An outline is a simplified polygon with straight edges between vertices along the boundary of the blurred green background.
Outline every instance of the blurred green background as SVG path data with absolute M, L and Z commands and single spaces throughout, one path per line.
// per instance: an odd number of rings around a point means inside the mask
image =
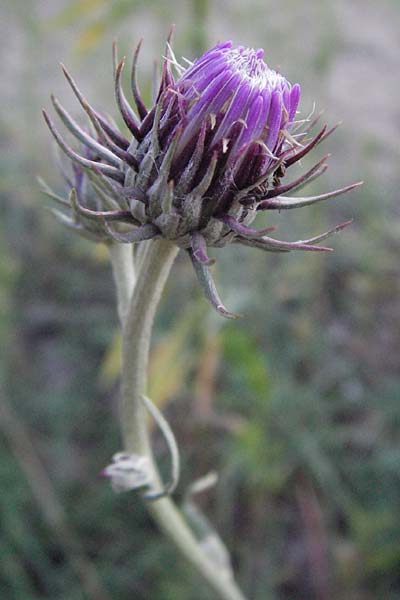
M 134 494 L 116 495 L 98 474 L 121 445 L 117 423 L 119 343 L 112 278 L 105 249 L 74 237 L 53 220 L 34 178 L 39 174 L 61 192 L 61 179 L 52 163 L 52 145 L 39 112 L 53 90 L 76 116 L 80 112 L 58 68 L 59 60 L 67 64 L 94 105 L 117 117 L 112 88 L 111 43 L 117 37 L 121 53 L 129 56 L 140 36 L 146 37 L 141 59 L 142 88 L 148 98 L 153 60 L 161 55 L 170 22 L 176 22 L 175 52 L 192 59 L 222 38 L 265 49 L 266 61 L 303 86 L 301 109 L 307 115 L 315 102 L 330 125 L 341 119 L 345 124 L 312 157 L 332 151 L 329 172 L 307 190 L 320 193 L 364 178 L 363 188 L 323 205 L 267 217 L 283 239 L 301 239 L 352 217 L 355 223 L 332 241 L 336 253 L 273 255 L 233 246 L 214 253 L 218 259 L 215 275 L 226 306 L 245 316 L 233 324 L 215 316 L 199 293 L 189 261 L 182 255 L 177 259 L 162 303 L 155 331 L 150 394 L 169 418 L 180 445 L 185 468 L 176 500 L 184 500 L 186 487 L 213 469 L 220 475 L 216 487 L 195 496 L 196 507 L 209 517 L 229 549 L 238 580 L 250 600 L 393 600 L 400 597 L 400 247 L 399 44 L 400 7 L 397 0 L 320 0 L 246 0 L 137 1 L 133 0 L 5 0 L 1 10 L 2 83 L 1 87 L 0 356 L 0 591 L 1 600 L 107 600 L 212 600 L 213 596 L 160 536 Z M 153 441 L 162 466 L 167 468 L 169 456 L 156 430 Z

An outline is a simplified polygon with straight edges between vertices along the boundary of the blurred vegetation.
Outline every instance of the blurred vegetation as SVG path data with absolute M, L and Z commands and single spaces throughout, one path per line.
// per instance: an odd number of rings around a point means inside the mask
M 0 312 L 0 424 L 0 590 L 4 600 L 79 599 L 207 600 L 212 597 L 160 536 L 134 494 L 116 496 L 97 475 L 121 446 L 117 424 L 119 344 L 111 274 L 104 251 L 69 235 L 47 213 L 34 179 L 38 172 L 56 186 L 61 184 L 50 160 L 51 144 L 38 115 L 51 89 L 72 101 L 56 70 L 58 59 L 71 64 L 87 94 L 114 115 L 109 44 L 116 36 L 127 53 L 144 34 L 143 88 L 148 94 L 152 60 L 161 53 L 169 22 L 177 21 L 176 52 L 191 58 L 221 37 L 265 48 L 269 62 L 302 83 L 304 113 L 316 98 L 330 119 L 345 118 L 345 124 L 323 149 L 333 151 L 329 174 L 310 191 L 323 191 L 364 177 L 364 189 L 326 205 L 274 217 L 283 238 L 300 238 L 353 216 L 356 223 L 334 240 L 335 254 L 327 256 L 294 255 L 272 256 L 231 247 L 217 252 L 216 276 L 226 305 L 245 316 L 233 325 L 213 315 L 200 296 L 188 261 L 181 255 L 175 265 L 157 321 L 151 371 L 151 394 L 167 415 L 179 441 L 185 468 L 177 499 L 184 500 L 187 487 L 213 469 L 220 475 L 217 485 L 193 498 L 198 509 L 207 515 L 230 550 L 239 581 L 251 600 L 396 600 L 400 595 L 400 300 L 399 148 L 393 128 L 399 121 L 398 89 L 399 47 L 394 24 L 400 13 L 397 3 L 386 0 L 378 6 L 363 0 L 311 3 L 301 1 L 229 3 L 195 0 L 190 3 L 124 0 L 32 2 L 29 12 L 23 0 L 6 2 L 0 27 L 4 44 L 1 131 Z M 155 448 L 162 465 L 169 460 L 162 440 L 154 430 Z

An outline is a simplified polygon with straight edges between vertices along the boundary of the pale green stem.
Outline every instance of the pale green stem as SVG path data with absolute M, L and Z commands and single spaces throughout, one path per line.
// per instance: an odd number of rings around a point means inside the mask
M 136 277 L 132 246 L 131 244 L 111 243 L 109 247 L 109 251 L 117 293 L 117 304 L 118 314 L 121 324 L 124 323 L 128 313 L 130 302 L 135 284 Z
M 153 459 L 147 421 L 146 411 L 142 398 L 146 394 L 149 351 L 151 334 L 155 312 L 172 264 L 178 252 L 177 246 L 163 239 L 157 239 L 147 243 L 147 247 L 141 259 L 140 268 L 126 317 L 123 321 L 123 350 L 122 383 L 121 426 L 126 451 L 149 457 L 153 464 L 156 489 L 161 489 L 160 477 Z M 160 528 L 198 572 L 202 575 L 221 600 L 246 600 L 232 578 L 228 576 L 213 562 L 207 556 L 177 507 L 168 496 L 155 501 L 147 501 L 147 507 Z M 122 294 L 127 287 L 117 280 L 124 275 L 125 270 L 116 265 L 113 263 L 118 293 Z M 120 300 L 122 314 L 126 313 L 124 307 L 125 300 Z
M 149 438 L 147 430 L 147 413 L 141 397 L 146 394 L 147 374 L 151 333 L 155 312 L 172 264 L 178 252 L 178 247 L 162 239 L 157 239 L 151 242 L 147 242 L 147 247 L 141 259 L 139 272 L 123 329 L 122 384 L 122 393 L 121 422 L 125 449 L 129 452 L 150 456 L 151 452 Z

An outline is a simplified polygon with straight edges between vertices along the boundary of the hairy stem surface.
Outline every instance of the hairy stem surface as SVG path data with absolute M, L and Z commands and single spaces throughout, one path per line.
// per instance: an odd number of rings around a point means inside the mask
M 127 452 L 149 457 L 153 463 L 155 484 L 158 489 L 162 489 L 159 475 L 153 459 L 145 409 L 142 398 L 146 393 L 148 363 L 151 333 L 156 309 L 171 267 L 178 251 L 176 246 L 163 239 L 149 241 L 141 258 L 140 267 L 126 317 L 122 319 L 123 329 L 122 401 L 121 408 L 121 423 L 124 445 Z M 147 507 L 160 528 L 199 573 L 204 577 L 221 600 L 244 600 L 244 597 L 231 577 L 226 575 L 218 566 L 209 559 L 179 510 L 169 497 L 164 497 L 154 501 L 147 501 Z M 114 272 L 117 282 L 119 293 L 126 288 L 118 282 L 118 278 L 124 276 L 122 271 L 117 274 L 114 268 Z
M 132 247 L 130 244 L 112 243 L 109 247 L 109 251 L 113 272 L 117 293 L 117 304 L 118 314 L 121 324 L 125 322 L 128 312 L 136 278 Z

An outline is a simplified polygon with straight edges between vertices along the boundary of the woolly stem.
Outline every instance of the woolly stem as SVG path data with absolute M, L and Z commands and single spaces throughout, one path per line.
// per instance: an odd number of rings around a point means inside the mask
M 122 325 L 125 321 L 127 315 L 131 298 L 135 284 L 136 279 L 132 245 L 117 243 L 111 243 L 109 247 L 109 251 L 117 294 L 117 305 L 118 315 Z
M 126 316 L 123 320 L 123 348 L 121 426 L 125 450 L 130 453 L 135 453 L 150 458 L 153 465 L 156 492 L 162 490 L 160 479 L 153 458 L 145 408 L 142 398 L 146 393 L 150 341 L 155 312 L 171 267 L 178 251 L 177 246 L 161 238 L 146 242 L 147 246 L 141 260 L 136 282 Z M 203 577 L 221 600 L 245 600 L 232 578 L 224 573 L 205 553 L 200 541 L 198 541 L 179 510 L 170 497 L 163 497 L 155 501 L 145 500 L 149 511 L 162 531 L 175 545 L 181 553 Z M 124 270 L 113 261 L 121 315 L 125 313 L 126 292 L 127 286 L 118 280 L 124 277 Z

